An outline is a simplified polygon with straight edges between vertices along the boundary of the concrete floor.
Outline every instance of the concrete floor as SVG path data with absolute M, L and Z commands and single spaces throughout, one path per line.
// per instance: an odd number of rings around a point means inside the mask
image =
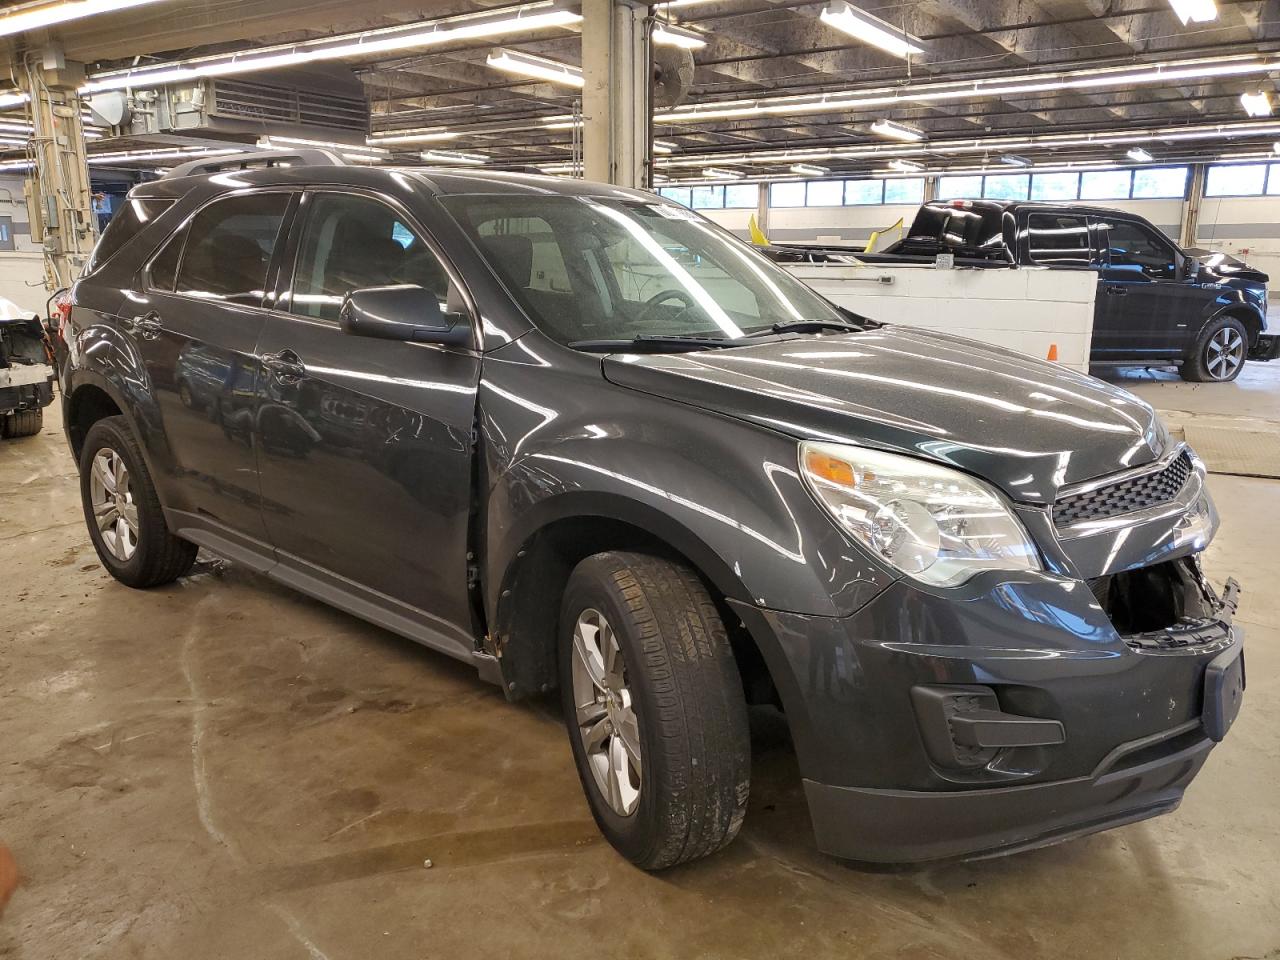
M 1071 843 L 996 861 L 896 870 L 855 869 L 815 853 L 785 731 L 769 711 L 752 717 L 756 760 L 749 817 L 741 837 L 722 855 L 655 877 L 633 870 L 600 840 L 580 794 L 565 736 L 552 703 L 509 705 L 471 670 L 238 569 L 209 563 L 173 587 L 142 593 L 115 584 L 99 567 L 84 529 L 71 462 L 52 416 L 42 436 L 0 445 L 0 560 L 5 594 L 0 642 L 0 838 L 12 846 L 28 878 L 0 924 L 0 958 L 281 958 L 646 957 L 1153 958 L 1177 960 L 1280 957 L 1280 748 L 1280 596 L 1274 588 L 1280 527 L 1280 483 L 1222 475 L 1210 481 L 1225 520 L 1207 563 L 1214 579 L 1237 575 L 1245 589 L 1239 620 L 1249 632 L 1249 688 L 1244 713 L 1174 814 Z M 1280 417 L 1280 363 L 1260 385 L 1195 387 L 1131 372 L 1114 375 L 1172 411 Z

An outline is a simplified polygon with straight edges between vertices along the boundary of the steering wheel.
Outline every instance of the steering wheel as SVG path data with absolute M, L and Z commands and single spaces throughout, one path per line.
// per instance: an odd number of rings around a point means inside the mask
M 645 301 L 636 318 L 636 325 L 642 325 L 649 321 L 660 305 L 671 300 L 679 300 L 685 308 L 675 316 L 679 317 L 696 306 L 696 302 L 690 293 L 681 289 L 669 288 L 661 291 Z

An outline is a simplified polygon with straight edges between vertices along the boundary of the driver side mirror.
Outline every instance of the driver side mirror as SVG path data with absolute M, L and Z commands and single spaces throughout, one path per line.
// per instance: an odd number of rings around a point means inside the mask
M 345 298 L 339 314 L 340 327 L 346 334 L 373 338 L 464 347 L 473 346 L 472 326 L 463 315 L 443 313 L 435 295 L 421 286 L 406 284 L 352 290 Z
M 1201 268 L 1201 263 L 1197 258 L 1191 257 L 1186 257 L 1182 260 L 1179 279 L 1186 280 L 1196 280 L 1200 274 Z

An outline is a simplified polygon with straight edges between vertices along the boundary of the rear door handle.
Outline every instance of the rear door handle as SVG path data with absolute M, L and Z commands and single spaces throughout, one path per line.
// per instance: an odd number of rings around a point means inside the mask
M 277 353 L 263 355 L 260 359 L 264 367 L 271 371 L 281 382 L 295 382 L 306 377 L 306 368 L 298 355 L 290 349 L 284 349 Z
M 138 317 L 124 319 L 122 325 L 128 332 L 138 335 L 142 340 L 154 340 L 159 337 L 163 329 L 161 319 L 158 313 L 153 311 Z

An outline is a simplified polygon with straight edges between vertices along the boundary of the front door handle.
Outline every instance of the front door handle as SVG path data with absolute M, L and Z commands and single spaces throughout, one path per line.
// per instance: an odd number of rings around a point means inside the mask
M 271 371 L 280 381 L 288 383 L 303 379 L 306 375 L 306 368 L 298 355 L 290 349 L 285 349 L 277 353 L 263 355 L 260 359 L 264 367 Z
M 163 328 L 159 314 L 153 311 L 138 317 L 124 319 L 122 324 L 127 331 L 136 335 L 145 340 L 156 340 L 160 335 Z
M 1106 289 L 1109 296 L 1127 296 L 1127 289 L 1121 286 L 1111 286 Z

